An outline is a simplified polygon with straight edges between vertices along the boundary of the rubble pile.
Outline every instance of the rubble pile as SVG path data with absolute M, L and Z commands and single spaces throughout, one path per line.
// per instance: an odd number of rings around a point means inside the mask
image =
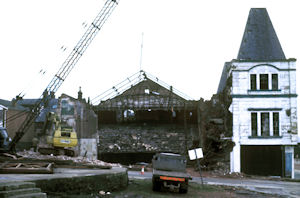
M 99 132 L 99 152 L 155 152 L 166 151 L 178 153 L 183 153 L 184 151 L 185 137 L 184 128 L 183 126 L 163 125 L 155 126 L 157 125 L 150 125 L 142 126 L 132 124 L 134 125 L 123 125 L 117 126 L 109 125 L 101 126 Z M 189 144 L 191 144 L 190 135 L 188 136 Z
M 36 152 L 29 150 L 23 150 L 25 151 L 18 152 L 17 155 L 24 159 L 28 159 L 37 160 L 47 161 L 54 162 L 60 164 L 79 165 L 97 166 L 102 167 L 121 167 L 121 165 L 119 164 L 114 164 L 105 162 L 98 160 L 89 160 L 88 158 L 82 157 L 71 157 L 63 155 L 56 156 L 52 155 L 43 155 L 37 152 Z M 61 162 L 66 162 L 64 163 Z
M 231 139 L 232 133 L 232 116 L 228 109 L 229 104 L 228 100 L 224 100 L 221 95 L 214 95 L 210 101 L 205 101 L 202 106 L 201 119 L 202 117 L 202 133 L 201 135 L 204 157 L 201 161 L 202 165 L 208 170 L 213 170 L 220 171 L 224 174 L 228 174 L 229 170 L 229 155 L 233 148 L 234 144 Z
M 213 171 L 212 172 L 213 175 L 219 175 L 217 176 L 225 175 L 223 176 L 230 174 L 230 168 L 228 163 L 221 162 L 217 162 L 214 167 Z

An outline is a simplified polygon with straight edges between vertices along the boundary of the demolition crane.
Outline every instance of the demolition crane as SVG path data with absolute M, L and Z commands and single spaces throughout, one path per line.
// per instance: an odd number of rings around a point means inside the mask
M 87 48 L 108 18 L 118 4 L 118 0 L 106 0 L 105 4 L 99 13 L 95 18 L 79 41 L 76 45 L 63 63 L 58 71 L 54 76 L 46 88 L 44 92 L 37 101 L 35 105 L 30 109 L 29 113 L 23 122 L 18 129 L 14 137 L 10 143 L 8 147 L 9 152 L 15 151 L 16 145 L 26 132 L 29 128 L 35 119 L 41 112 L 42 109 L 46 106 L 49 101 L 49 97 L 45 97 L 45 94 L 49 95 L 55 93 L 60 87 L 74 67 L 78 61 L 82 56 Z

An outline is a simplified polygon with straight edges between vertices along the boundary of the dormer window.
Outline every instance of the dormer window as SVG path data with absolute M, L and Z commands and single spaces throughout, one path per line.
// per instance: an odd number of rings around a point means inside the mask
M 260 90 L 268 90 L 268 74 L 261 74 L 259 75 L 260 77 Z
M 268 90 L 278 90 L 279 86 L 278 85 L 278 74 L 250 74 L 250 90 L 254 91 L 259 90 L 263 90 L 261 91 Z M 260 79 L 257 79 L 258 78 Z
M 251 90 L 257 90 L 256 79 L 256 74 L 251 74 L 250 77 L 251 82 L 249 83 L 251 83 L 250 87 L 251 85 L 250 89 L 251 87 Z
M 272 90 L 278 90 L 278 74 L 272 74 Z

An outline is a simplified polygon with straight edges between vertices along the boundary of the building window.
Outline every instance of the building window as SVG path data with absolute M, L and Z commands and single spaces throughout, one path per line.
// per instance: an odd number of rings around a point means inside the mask
M 260 137 L 258 136 L 265 137 L 271 137 L 269 136 L 279 137 L 280 135 L 280 129 L 279 116 L 279 112 L 251 112 L 251 136 L 254 137 Z
M 272 90 L 278 90 L 278 74 L 272 74 Z
M 3 127 L 4 127 L 4 119 L 5 121 L 4 116 L 4 110 L 0 110 L 0 126 Z
M 251 82 L 250 89 L 252 90 L 256 90 L 257 89 L 256 80 L 256 74 L 251 74 L 250 77 L 250 82 L 251 80 L 250 84 Z
M 62 100 L 61 103 L 61 115 L 74 115 L 74 107 L 72 103 L 70 103 L 66 100 Z
M 277 112 L 273 112 L 273 136 L 279 136 L 279 113 Z
M 260 90 L 268 90 L 268 74 L 260 74 Z
M 6 125 L 6 112 L 7 110 L 3 108 L 3 109 L 0 110 L 0 127 L 4 127 L 5 129 Z
M 123 117 L 124 121 L 130 122 L 131 121 L 135 121 L 135 112 L 133 110 L 129 109 L 125 110 L 123 113 Z
M 258 74 L 250 74 L 250 90 L 277 90 L 279 89 L 278 80 L 278 74 L 260 74 L 259 75 L 259 83 L 257 84 L 258 81 L 257 80 L 258 77 L 257 76 Z M 270 75 L 270 77 L 268 76 Z
M 261 136 L 268 136 L 270 135 L 269 118 L 269 113 L 261 113 Z
M 253 136 L 257 136 L 257 113 L 256 112 L 252 112 L 251 115 L 251 135 Z

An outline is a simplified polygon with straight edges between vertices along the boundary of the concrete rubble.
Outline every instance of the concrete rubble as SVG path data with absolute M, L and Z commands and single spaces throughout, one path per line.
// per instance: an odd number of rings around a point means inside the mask
M 62 164 L 59 162 L 67 162 L 64 164 L 75 165 L 79 165 L 79 164 L 83 165 L 87 165 L 97 167 L 95 166 L 111 168 L 112 167 L 123 167 L 119 164 L 108 163 L 103 161 L 97 160 L 93 160 L 83 157 L 71 157 L 63 155 L 56 156 L 52 155 L 41 155 L 40 153 L 29 150 L 25 150 L 21 152 L 16 153 L 18 154 L 17 155 L 24 159 L 35 160 L 48 161 L 55 162 L 59 164 Z
M 218 95 L 214 95 L 209 101 L 202 101 L 201 106 L 201 144 L 203 149 L 204 157 L 201 161 L 201 163 L 205 170 L 213 170 L 220 173 L 224 175 L 229 173 L 229 155 L 233 148 L 234 144 L 231 139 L 232 133 L 231 125 L 232 121 L 232 116 L 228 110 L 229 103 L 227 99 L 223 97 L 222 93 Z
M 99 152 L 150 152 L 156 152 L 167 151 L 171 152 L 184 153 L 184 141 L 185 139 L 184 128 L 179 126 L 173 127 L 175 126 L 162 125 L 158 126 L 152 125 L 141 126 L 137 125 L 123 125 L 118 127 L 109 125 L 111 126 L 102 126 L 99 131 Z M 189 139 L 189 145 L 191 142 Z

